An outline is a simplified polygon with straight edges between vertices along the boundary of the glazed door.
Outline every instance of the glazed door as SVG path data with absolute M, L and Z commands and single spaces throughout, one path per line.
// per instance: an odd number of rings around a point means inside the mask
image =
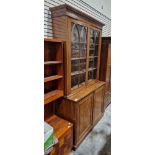
M 86 79 L 86 54 L 87 36 L 87 27 L 77 24 L 73 23 L 71 25 L 72 32 L 70 33 L 72 34 L 71 37 L 71 90 L 73 90 L 80 87 L 80 86 L 85 85 Z
M 99 50 L 99 40 L 100 32 L 96 30 L 90 29 L 90 33 L 89 46 L 90 44 L 89 51 L 89 58 L 88 73 L 88 81 L 94 80 L 98 78 L 97 75 L 98 77 L 98 66 Z
M 76 89 L 86 85 L 91 81 L 95 81 L 99 79 L 99 64 L 100 58 L 101 38 L 101 31 L 98 29 L 93 28 L 88 25 L 85 25 L 85 23 L 73 21 L 70 21 L 71 31 L 71 42 L 70 61 L 71 66 L 67 66 L 71 71 L 69 76 L 71 76 L 70 83 L 71 92 L 72 92 Z

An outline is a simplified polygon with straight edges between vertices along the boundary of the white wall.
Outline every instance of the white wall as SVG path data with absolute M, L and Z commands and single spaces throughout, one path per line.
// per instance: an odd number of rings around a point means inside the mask
M 111 0 L 82 0 L 93 7 L 97 10 L 101 12 L 101 13 L 105 15 L 109 18 L 111 19 Z
M 60 5 L 65 3 L 72 6 L 73 7 L 91 16 L 97 20 L 105 24 L 102 31 L 102 36 L 107 37 L 111 36 L 111 0 L 44 0 L 44 37 L 52 37 L 52 24 L 51 13 L 49 10 L 50 7 L 52 7 Z M 103 5 L 103 10 L 102 8 Z

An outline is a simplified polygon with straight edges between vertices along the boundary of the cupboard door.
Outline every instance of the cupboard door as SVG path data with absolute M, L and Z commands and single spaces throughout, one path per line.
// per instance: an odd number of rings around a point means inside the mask
M 92 108 L 93 98 L 93 94 L 92 94 L 88 96 L 81 101 L 80 100 L 79 107 L 79 118 L 78 123 L 79 123 L 78 127 L 79 126 L 78 131 L 79 135 L 78 133 L 78 138 L 76 139 L 81 140 L 82 140 L 89 131 L 91 129 L 92 125 Z
M 93 124 L 94 126 L 101 117 L 102 117 L 104 104 L 104 87 L 103 86 L 101 87 L 94 92 L 94 97 L 93 112 Z

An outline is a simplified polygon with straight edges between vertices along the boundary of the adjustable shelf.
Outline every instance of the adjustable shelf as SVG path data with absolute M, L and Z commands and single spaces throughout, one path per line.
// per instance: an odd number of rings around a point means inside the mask
M 92 71 L 98 69 L 96 68 L 88 68 L 88 71 Z
M 56 64 L 60 64 L 64 62 L 60 61 L 46 61 L 45 63 L 44 61 L 44 65 Z
M 56 38 L 44 38 L 44 41 L 49 42 L 58 43 L 62 43 L 64 41 L 62 39 Z
M 61 90 L 54 90 L 50 92 L 49 92 L 44 95 L 44 104 L 47 104 L 63 96 L 64 94 L 65 93 Z
M 92 58 L 98 58 L 98 56 L 89 56 L 90 60 Z
M 72 76 L 85 73 L 86 71 L 87 70 L 83 70 L 81 71 L 77 71 L 71 72 L 71 76 Z
M 85 60 L 87 58 L 85 57 L 81 57 L 77 58 L 71 58 L 71 60 Z
M 63 76 L 59 75 L 55 75 L 53 76 L 45 77 L 44 80 L 44 82 L 47 82 L 59 79 L 63 78 Z

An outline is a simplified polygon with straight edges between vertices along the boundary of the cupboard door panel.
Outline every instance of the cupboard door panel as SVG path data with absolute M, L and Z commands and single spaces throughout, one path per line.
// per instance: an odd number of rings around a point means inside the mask
M 101 117 L 103 113 L 103 109 L 104 99 L 104 87 L 102 87 L 98 89 L 94 92 L 94 98 L 93 113 L 93 123 L 95 126 L 96 123 Z
M 81 101 L 80 100 L 79 107 L 79 135 L 78 137 L 80 141 L 86 134 L 87 134 L 89 130 L 92 126 L 92 108 L 93 96 L 92 94 L 88 96 Z

